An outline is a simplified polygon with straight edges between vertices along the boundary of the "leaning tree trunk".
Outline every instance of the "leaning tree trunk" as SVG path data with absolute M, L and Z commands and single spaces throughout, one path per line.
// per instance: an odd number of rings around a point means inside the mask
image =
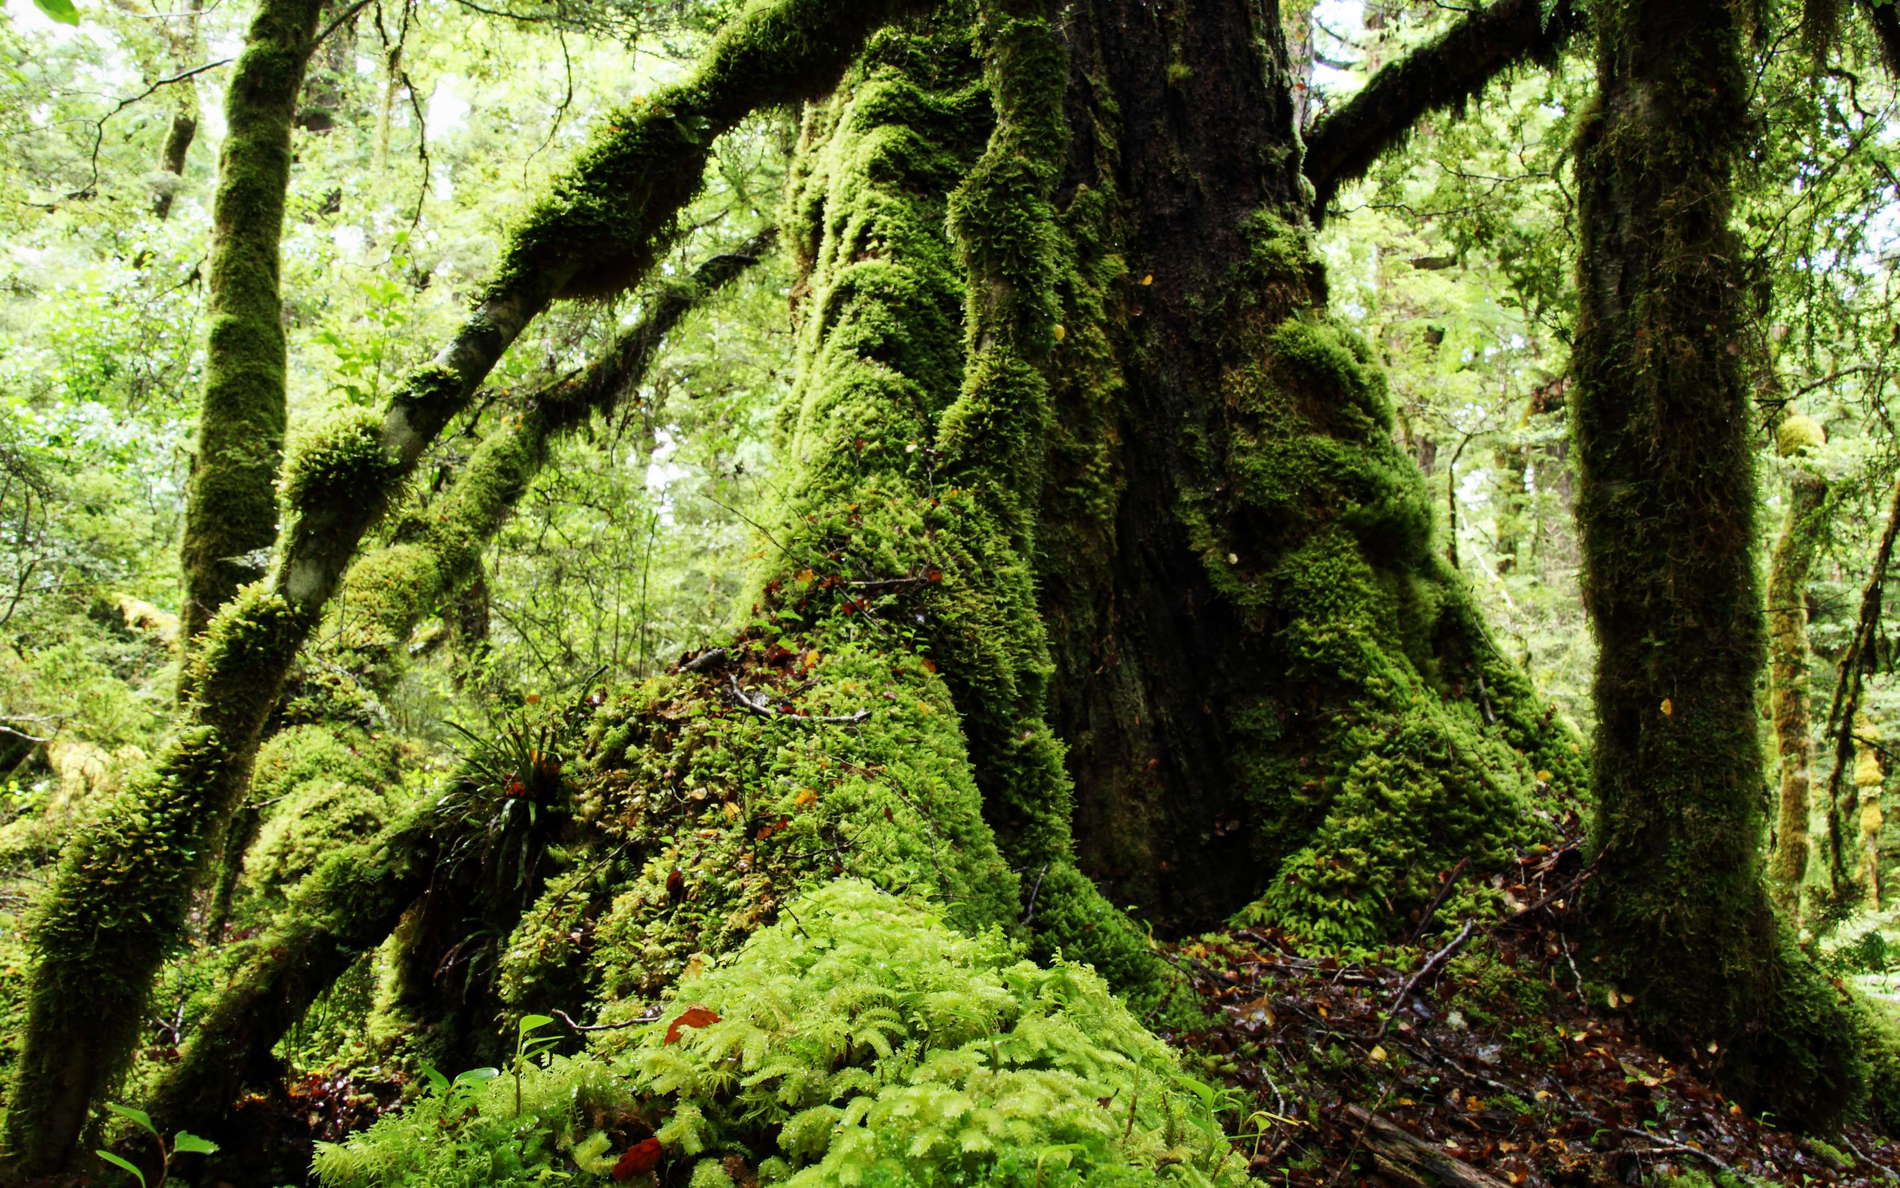
M 1587 599 L 1599 642 L 1595 762 L 1597 875 L 1588 904 L 1601 976 L 1629 997 L 1648 1030 L 1679 1051 L 1714 1052 L 1720 1083 L 1744 1104 L 1801 1125 L 1834 1117 L 1858 1092 L 1858 1038 L 1839 994 L 1796 954 L 1765 893 L 1759 848 L 1763 777 L 1756 695 L 1763 645 L 1748 391 L 1739 362 L 1739 251 L 1731 226 L 1731 174 L 1747 126 L 1739 17 L 1730 0 L 1623 0 L 1600 8 L 1598 64 L 1601 93 L 1578 135 L 1582 239 L 1576 431 L 1583 471 L 1578 512 L 1585 545 Z
M 698 188 L 712 140 L 762 105 L 795 101 L 828 88 L 867 32 L 899 6 L 879 3 L 845 7 L 809 0 L 784 0 L 750 9 L 713 48 L 697 72 L 616 122 L 525 219 L 468 320 L 431 363 L 412 372 L 381 416 L 344 413 L 317 428 L 291 457 L 281 486 L 287 518 L 269 578 L 229 601 L 213 620 L 192 663 L 172 737 L 143 780 L 103 808 L 72 841 L 32 923 L 34 967 L 22 1050 L 9 1097 L 6 1143 L 21 1174 L 50 1172 L 66 1164 L 92 1105 L 129 1057 L 155 970 L 183 927 L 190 898 L 247 779 L 257 740 L 287 672 L 373 523 L 386 512 L 426 447 L 458 412 L 526 324 L 556 298 L 612 293 L 638 281 L 675 225 L 674 216 Z

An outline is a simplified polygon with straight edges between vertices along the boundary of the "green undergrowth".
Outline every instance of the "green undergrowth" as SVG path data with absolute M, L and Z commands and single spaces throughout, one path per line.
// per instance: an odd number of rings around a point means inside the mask
M 657 1157 L 647 1167 L 695 1185 L 725 1185 L 750 1172 L 764 1185 L 1050 1185 L 1239 1184 L 1243 1174 L 1206 1102 L 1213 1092 L 1186 1077 L 1173 1053 L 1145 1030 L 1093 972 L 1071 964 L 1034 965 L 1000 930 L 959 933 L 936 907 L 844 878 L 787 903 L 780 920 L 716 966 L 682 980 L 652 1024 L 601 1036 L 584 1054 L 526 1061 L 491 1078 L 442 1087 L 345 1144 L 319 1147 L 315 1171 L 332 1188 L 452 1184 L 600 1183 L 635 1148 Z

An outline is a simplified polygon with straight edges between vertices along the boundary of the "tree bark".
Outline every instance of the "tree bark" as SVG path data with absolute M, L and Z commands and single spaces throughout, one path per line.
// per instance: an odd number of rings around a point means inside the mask
M 1584 779 L 1574 740 L 1484 632 L 1463 580 L 1445 565 L 1432 541 L 1430 496 L 1412 461 L 1393 444 L 1391 403 L 1361 343 L 1328 319 L 1300 172 L 1290 72 L 1277 21 L 1252 3 L 1077 6 L 1070 17 L 1069 162 L 1058 196 L 1066 235 L 1052 436 L 1038 545 L 1042 608 L 1055 660 L 1052 713 L 1078 793 L 1076 830 L 1084 867 L 1118 903 L 1134 903 L 1167 931 L 1209 926 L 1242 909 L 1322 944 L 1375 944 L 1432 897 L 1432 874 L 1464 857 L 1483 863 L 1525 826 L 1536 771 L 1572 788 Z
M 1582 229 L 1575 427 L 1582 468 L 1578 511 L 1586 555 L 1586 596 L 1598 638 L 1595 841 L 1599 871 L 1586 906 L 1602 975 L 1631 997 L 1640 1020 L 1665 1046 L 1718 1052 L 1720 1084 L 1743 1104 L 1805 1127 L 1834 1117 L 1860 1093 L 1859 1036 L 1841 996 L 1795 953 L 1767 898 L 1759 853 L 1762 770 L 1755 686 L 1762 663 L 1762 604 L 1754 558 L 1755 494 L 1748 391 L 1740 365 L 1739 251 L 1730 227 L 1732 173 L 1747 122 L 1738 15 L 1728 0 L 1622 0 L 1600 10 L 1598 62 L 1600 94 L 1577 140 Z

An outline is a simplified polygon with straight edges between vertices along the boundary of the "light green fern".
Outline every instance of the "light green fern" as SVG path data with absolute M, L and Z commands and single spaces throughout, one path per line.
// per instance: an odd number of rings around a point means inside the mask
M 627 1114 L 651 1119 L 668 1168 L 692 1166 L 692 1184 L 727 1182 L 722 1160 L 737 1156 L 767 1184 L 927 1188 L 961 1185 L 1218 1185 L 1244 1182 L 1209 1104 L 1183 1073 L 1172 1051 L 1145 1030 L 1090 969 L 1068 964 L 1035 966 L 998 933 L 967 936 L 948 927 L 938 910 L 844 879 L 794 900 L 782 918 L 722 964 L 681 982 L 659 1023 L 602 1034 L 588 1054 L 544 1060 L 524 1073 L 521 1116 L 515 1116 L 512 1083 L 476 1085 L 458 1099 L 440 1090 L 344 1145 L 321 1148 L 314 1166 L 324 1183 L 340 1188 L 398 1185 L 603 1183 L 609 1158 L 594 1119 Z

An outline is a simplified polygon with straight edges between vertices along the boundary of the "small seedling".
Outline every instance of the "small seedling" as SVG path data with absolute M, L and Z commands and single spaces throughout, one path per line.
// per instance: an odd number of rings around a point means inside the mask
M 149 1184 L 143 1171 L 131 1161 L 108 1150 L 99 1149 L 94 1152 L 99 1158 L 131 1174 L 142 1188 L 162 1188 L 168 1178 L 171 1160 L 178 1154 L 213 1154 L 219 1150 L 217 1144 L 186 1131 L 178 1131 L 168 1142 L 155 1126 L 147 1113 L 137 1108 L 106 1102 L 106 1109 L 132 1122 L 149 1134 L 157 1145 L 160 1155 L 158 1179 L 156 1184 Z
M 554 1019 L 546 1015 L 530 1014 L 522 1017 L 517 1026 L 517 1040 L 512 1072 L 515 1083 L 515 1115 L 519 1116 L 522 1108 L 521 1089 L 522 1078 L 529 1060 L 533 1055 L 558 1042 L 559 1036 L 550 1036 L 531 1038 L 532 1033 L 553 1023 Z

